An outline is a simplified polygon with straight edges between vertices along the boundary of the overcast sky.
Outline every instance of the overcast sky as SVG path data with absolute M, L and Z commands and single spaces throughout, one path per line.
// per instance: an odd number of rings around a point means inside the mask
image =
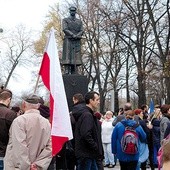
M 42 22 L 44 21 L 45 17 L 48 12 L 50 4 L 51 6 L 59 0 L 0 0 L 0 28 L 7 28 L 9 29 L 16 26 L 17 25 L 21 24 L 21 23 L 27 27 L 29 27 L 37 30 L 42 29 Z
M 31 29 L 39 31 L 41 31 L 43 28 L 42 24 L 45 19 L 45 17 L 48 13 L 49 10 L 52 5 L 58 1 L 59 0 L 0 0 L 0 28 L 4 29 L 4 33 L 6 29 L 7 30 L 13 29 L 15 27 L 20 24 L 23 24 L 28 30 Z M 23 69 L 19 71 L 23 74 L 18 77 L 19 81 L 18 82 L 11 80 L 9 83 L 9 87 L 13 92 L 15 96 L 16 94 L 14 93 L 22 92 L 26 90 L 29 85 L 30 78 L 30 74 L 27 69 L 21 68 L 19 69 Z

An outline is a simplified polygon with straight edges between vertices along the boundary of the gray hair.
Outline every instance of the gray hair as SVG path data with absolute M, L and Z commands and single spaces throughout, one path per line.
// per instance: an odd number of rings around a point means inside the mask
M 38 109 L 40 105 L 39 103 L 37 104 L 29 103 L 25 101 L 24 101 L 26 105 L 26 108 L 29 109 Z

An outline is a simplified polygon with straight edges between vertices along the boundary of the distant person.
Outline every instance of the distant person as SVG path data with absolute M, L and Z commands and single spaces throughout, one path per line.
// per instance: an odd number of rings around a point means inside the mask
M 30 95 L 30 96 L 24 99 L 22 103 L 22 108 L 24 112 L 24 114 L 17 117 L 13 122 L 10 129 L 10 134 L 9 142 L 7 147 L 6 154 L 4 160 L 4 164 L 5 170 L 12 170 L 16 169 L 25 170 L 39 170 L 37 169 L 47 170 L 52 158 L 51 137 L 51 129 L 49 121 L 40 115 L 40 112 L 38 111 L 39 105 L 39 97 L 35 95 Z
M 41 96 L 39 99 L 39 106 L 38 111 L 39 109 L 40 113 L 42 116 L 50 121 L 50 109 L 46 104 L 45 106 L 44 100 Z
M 147 160 L 149 156 L 148 142 L 146 139 L 146 142 L 139 142 L 139 158 L 138 165 L 136 170 L 142 169 L 140 170 L 146 170 Z M 144 118 L 144 113 L 142 109 L 135 109 L 134 111 L 135 115 L 134 120 L 135 120 L 139 123 L 146 134 L 148 140 L 149 130 L 147 126 L 146 120 Z M 151 142 L 153 141 L 148 141 Z
M 162 117 L 160 123 L 160 141 L 162 141 L 164 139 L 165 133 L 169 123 L 170 123 L 170 105 L 166 104 L 162 105 L 160 109 L 161 109 Z
M 148 108 L 149 108 L 148 105 L 144 104 L 139 108 L 142 109 L 144 117 L 142 118 L 146 119 L 149 119 Z
M 75 133 L 75 153 L 77 160 L 77 170 L 98 170 L 97 161 L 101 160 L 102 162 L 103 156 L 103 151 L 101 137 L 101 125 L 98 120 L 94 114 L 99 106 L 100 100 L 99 94 L 96 92 L 92 91 L 85 94 L 85 101 L 86 105 L 82 110 L 81 114 L 77 114 L 76 120 Z
M 112 153 L 116 155 L 118 159 L 120 164 L 121 170 L 136 170 L 139 158 L 139 154 L 138 149 L 140 148 L 136 148 L 136 147 L 140 140 L 142 142 L 146 142 L 146 134 L 143 130 L 141 126 L 135 121 L 133 120 L 135 115 L 134 111 L 130 110 L 126 111 L 125 119 L 124 119 L 116 125 L 113 131 L 112 136 Z M 134 143 L 136 145 L 134 145 L 137 150 L 134 150 L 134 148 L 131 148 L 131 144 L 133 143 L 127 143 L 126 142 L 130 141 L 128 137 L 124 143 L 122 139 L 123 135 L 124 137 L 125 129 L 130 129 L 134 130 L 138 137 L 136 139 L 139 141 L 135 141 L 138 143 Z M 132 151 L 132 153 L 129 152 Z M 124 145 L 125 143 L 126 145 Z M 130 146 L 130 149 L 129 147 Z
M 18 116 L 22 115 L 23 113 L 23 112 L 19 106 L 12 106 L 11 110 L 13 110 L 17 115 Z
M 10 109 L 9 108 L 11 102 L 12 96 L 12 92 L 10 90 L 2 88 L 0 90 L 0 170 L 3 170 L 4 168 L 3 161 L 5 156 L 6 148 L 8 143 L 9 137 L 9 130 L 11 125 L 13 121 L 16 117 L 17 116 L 15 112 Z
M 125 119 L 125 114 L 128 110 L 132 110 L 132 106 L 131 103 L 127 102 L 124 106 L 124 107 L 123 111 L 122 108 L 119 110 L 119 114 L 118 115 L 114 120 L 112 124 L 114 126 L 119 122 L 124 119 Z
M 154 113 L 151 119 L 151 125 L 152 125 L 150 129 L 151 129 L 152 134 L 153 152 L 152 151 L 153 157 L 153 167 L 156 168 L 158 167 L 158 162 L 157 157 L 160 146 L 161 148 L 160 142 L 161 144 L 160 137 L 160 122 L 161 116 L 160 118 L 161 114 L 160 107 L 159 105 L 155 105 Z
M 73 98 L 73 107 L 71 113 L 70 112 L 72 126 L 73 132 L 74 135 L 75 128 L 75 124 L 79 117 L 82 112 L 86 106 L 85 102 L 84 97 L 81 93 L 76 93 L 75 95 L 74 93 L 72 100 Z
M 113 118 L 113 112 L 111 111 L 107 111 L 105 115 L 105 120 L 103 120 L 102 125 L 102 141 L 104 152 L 104 167 L 112 168 L 116 165 L 115 164 L 114 156 L 111 149 L 111 138 L 113 130 L 114 127 L 112 126 Z
M 62 63 L 65 67 L 65 73 L 68 74 L 76 73 L 77 71 L 77 66 L 79 66 L 82 64 L 81 59 L 81 40 L 83 32 L 83 25 L 81 20 L 77 18 L 76 19 L 76 14 L 77 8 L 73 6 L 72 5 L 69 9 L 70 15 L 69 17 L 63 19 L 62 25 L 64 34 L 65 34 L 64 39 L 63 48 Z
M 78 93 L 74 94 L 72 98 L 73 100 L 73 107 L 71 112 L 70 113 L 71 122 L 73 133 L 73 139 L 67 142 L 66 148 L 67 148 L 66 154 L 67 162 L 67 169 L 72 170 L 74 170 L 77 165 L 75 154 L 75 127 L 77 119 L 77 118 L 82 112 L 84 108 L 85 107 L 86 107 L 84 99 L 84 97 L 81 93 Z

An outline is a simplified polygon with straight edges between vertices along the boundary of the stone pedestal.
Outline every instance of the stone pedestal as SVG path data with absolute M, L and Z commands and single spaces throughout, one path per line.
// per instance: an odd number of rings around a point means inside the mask
M 82 75 L 76 74 L 64 74 L 63 77 L 64 84 L 65 88 L 66 94 L 69 110 L 70 112 L 72 109 L 73 103 L 72 98 L 74 94 L 79 93 L 83 94 L 83 95 L 88 92 L 88 82 L 87 77 Z

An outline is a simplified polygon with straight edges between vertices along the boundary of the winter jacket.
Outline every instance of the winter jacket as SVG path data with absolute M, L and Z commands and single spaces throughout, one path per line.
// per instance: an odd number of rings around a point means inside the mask
M 114 127 L 112 126 L 113 118 L 112 118 L 108 120 L 105 120 L 103 121 L 101 127 L 102 125 L 102 143 L 111 143 L 111 137 Z
M 32 110 L 28 110 L 22 115 L 21 115 L 14 120 L 11 126 L 10 131 L 10 135 L 9 142 L 7 147 L 6 154 L 4 160 L 4 170 L 30 170 L 30 166 L 33 162 L 34 163 L 38 166 L 38 170 L 47 170 L 52 158 L 51 147 L 51 129 L 50 124 L 48 120 L 41 116 L 39 111 L 34 109 L 30 109 Z
M 123 120 L 124 118 L 125 120 L 125 114 L 124 113 L 120 115 L 119 115 L 113 120 L 112 125 L 112 126 L 116 126 L 116 124 Z
M 143 119 L 143 121 L 140 117 L 138 121 L 142 128 L 146 134 L 147 138 L 147 142 L 148 144 L 153 142 L 150 140 L 150 136 L 151 130 L 147 127 L 147 123 L 148 123 L 146 119 Z
M 138 153 L 134 155 L 130 155 L 123 152 L 121 146 L 121 139 L 123 135 L 125 130 L 125 126 L 121 123 L 122 122 L 126 125 L 131 126 L 131 127 L 136 124 L 136 121 L 132 120 L 125 119 L 123 120 L 117 124 L 114 129 L 112 135 L 112 153 L 115 154 L 116 154 L 117 158 L 121 161 L 127 162 L 134 161 L 138 161 L 139 159 L 139 153 Z M 136 128 L 136 132 L 138 135 L 139 139 L 141 142 L 145 142 L 146 144 L 146 134 L 140 125 Z
M 88 107 L 84 105 L 81 106 L 83 107 L 78 107 L 76 112 L 74 111 L 73 110 L 73 115 L 76 121 L 75 130 L 75 154 L 77 158 L 82 158 L 99 159 L 103 158 L 103 151 L 101 137 L 101 126 L 98 119 L 94 115 L 93 111 Z
M 164 135 L 169 122 L 170 122 L 169 118 L 164 116 L 164 117 L 161 118 L 160 127 L 160 140 L 161 142 L 164 138 Z
M 152 121 L 153 129 L 152 127 L 152 132 L 153 144 L 159 146 L 160 146 L 160 120 L 156 118 L 155 117 Z
M 9 130 L 12 123 L 12 122 L 16 117 L 17 116 L 15 112 L 11 110 L 5 105 L 1 103 L 0 104 L 0 157 L 4 157 L 9 138 Z
M 166 129 L 166 130 L 164 134 L 164 138 L 166 138 L 170 133 L 170 123 L 169 121 Z

